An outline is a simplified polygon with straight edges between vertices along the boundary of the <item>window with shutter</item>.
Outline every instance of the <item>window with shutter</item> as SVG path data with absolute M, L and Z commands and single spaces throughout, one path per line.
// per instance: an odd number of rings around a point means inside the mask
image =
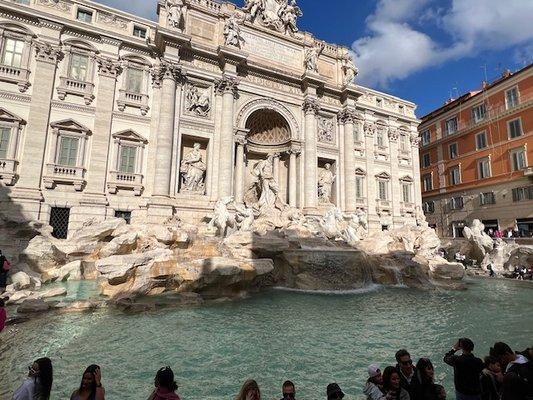
M 77 156 L 79 139 L 71 137 L 61 137 L 59 154 L 58 163 L 59 165 L 70 166 L 77 166 Z
M 0 127 L 0 159 L 6 159 L 8 154 L 8 150 L 11 132 L 11 128 L 4 127 Z
M 361 177 L 356 177 L 356 198 L 358 198 L 359 199 L 364 197 L 363 194 L 363 178 Z
M 144 73 L 143 70 L 136 68 L 129 68 L 127 74 L 127 79 L 126 90 L 130 92 L 139 94 L 142 92 L 143 84 L 143 77 Z
M 522 131 L 521 122 L 520 118 L 515 120 L 511 121 L 508 122 L 508 127 L 509 137 L 512 138 L 516 138 L 522 136 Z
M 131 173 L 135 173 L 136 153 L 136 147 L 132 146 L 121 146 L 121 151 L 120 172 Z
M 385 181 L 380 181 L 382 180 L 378 181 L 379 193 L 379 199 L 382 200 L 386 200 L 388 199 L 387 188 L 387 182 Z
M 69 77 L 81 81 L 86 81 L 87 77 L 87 73 L 89 58 L 85 55 L 74 53 L 71 56 L 71 62 L 70 66 Z
M 411 185 L 407 184 L 403 184 L 402 186 L 402 190 L 403 200 L 405 203 L 411 203 Z

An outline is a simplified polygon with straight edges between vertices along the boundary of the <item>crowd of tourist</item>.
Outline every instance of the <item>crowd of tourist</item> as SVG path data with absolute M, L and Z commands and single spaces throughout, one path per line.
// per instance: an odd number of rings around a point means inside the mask
M 494 344 L 484 361 L 474 355 L 474 343 L 469 338 L 461 338 L 444 356 L 444 362 L 454 369 L 455 399 L 460 400 L 533 400 L 533 348 L 529 348 L 522 352 L 515 352 L 506 344 L 500 341 Z M 379 365 L 373 364 L 368 367 L 368 378 L 362 391 L 368 400 L 445 400 L 447 396 L 445 388 L 435 382 L 435 367 L 429 358 L 420 358 L 415 366 L 409 352 L 403 348 L 396 353 L 396 366 L 387 366 L 382 371 Z M 12 400 L 50 400 L 53 378 L 52 361 L 48 358 L 38 358 L 28 369 L 28 376 L 13 395 Z M 105 393 L 100 366 L 91 364 L 83 373 L 79 387 L 74 390 L 70 400 L 105 400 Z M 172 369 L 167 366 L 157 371 L 154 381 L 154 389 L 147 400 L 180 400 L 176 392 L 178 388 Z M 261 392 L 256 380 L 247 380 L 241 388 L 235 400 L 261 400 Z M 329 383 L 324 394 L 327 400 L 342 400 L 345 395 L 338 383 Z M 290 381 L 285 381 L 282 386 L 282 400 L 296 400 L 296 385 Z

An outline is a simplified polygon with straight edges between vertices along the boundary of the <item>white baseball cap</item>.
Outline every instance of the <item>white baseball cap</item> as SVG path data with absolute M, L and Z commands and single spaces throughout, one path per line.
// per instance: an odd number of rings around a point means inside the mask
M 373 364 L 368 367 L 368 374 L 370 378 L 373 378 L 381 374 L 380 366 L 376 364 Z

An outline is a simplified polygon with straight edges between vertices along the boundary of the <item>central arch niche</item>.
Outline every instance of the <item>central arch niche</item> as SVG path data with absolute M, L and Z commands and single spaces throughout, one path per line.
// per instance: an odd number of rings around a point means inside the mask
M 278 146 L 288 144 L 291 139 L 290 126 L 283 116 L 274 110 L 263 109 L 253 112 L 246 121 L 246 127 L 249 131 L 247 138 L 250 143 L 259 146 Z

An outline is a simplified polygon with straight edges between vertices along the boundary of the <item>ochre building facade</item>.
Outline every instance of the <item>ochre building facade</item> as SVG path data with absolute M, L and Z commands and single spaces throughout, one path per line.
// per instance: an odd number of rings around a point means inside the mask
M 0 169 L 2 211 L 16 217 L 51 222 L 58 236 L 66 237 L 69 229 L 78 228 L 89 218 L 102 219 L 115 216 L 158 223 L 172 216 L 197 222 L 211 215 L 216 201 L 232 195 L 238 204 L 254 196 L 254 167 L 263 159 L 270 163 L 277 194 L 283 202 L 310 215 L 319 215 L 333 205 L 345 212 L 366 211 L 371 230 L 414 223 L 421 206 L 418 147 L 419 142 L 414 104 L 355 84 L 357 72 L 347 48 L 320 42 L 310 34 L 298 31 L 297 20 L 303 14 L 297 5 L 283 0 L 249 1 L 244 8 L 208 0 L 160 0 L 157 7 L 158 22 L 149 21 L 87 0 L 0 0 L 0 126 L 1 130 Z
M 423 117 L 419 129 L 422 141 L 420 150 L 421 182 L 424 209 L 428 222 L 436 228 L 441 236 L 462 236 L 462 228 L 476 219 L 483 221 L 487 230 L 519 230 L 522 236 L 530 237 L 533 232 L 533 68 L 531 65 L 515 73 L 506 72 L 501 78 L 491 84 L 484 84 L 482 90 L 468 93 Z

